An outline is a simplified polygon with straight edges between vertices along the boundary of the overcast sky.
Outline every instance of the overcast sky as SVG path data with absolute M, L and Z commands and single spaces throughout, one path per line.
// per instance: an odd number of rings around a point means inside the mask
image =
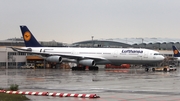
M 91 40 L 91 36 L 94 36 L 94 39 L 124 38 L 140 38 L 145 37 L 152 38 L 150 37 L 173 38 L 180 38 L 180 0 L 0 0 L 0 41 L 9 38 L 22 37 L 19 26 L 22 25 L 27 25 L 36 38 L 40 41 L 50 41 L 54 40 L 59 42 L 70 43 L 87 40 Z

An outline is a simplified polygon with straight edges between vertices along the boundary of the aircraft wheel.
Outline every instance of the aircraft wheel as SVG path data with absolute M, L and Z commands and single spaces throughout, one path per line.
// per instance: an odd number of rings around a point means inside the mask
M 81 67 L 79 67 L 79 71 L 80 70 L 84 71 L 85 70 L 85 66 Z
M 71 70 L 76 71 L 80 69 L 76 66 L 71 68 L 73 69 Z
M 89 70 L 94 70 L 94 71 L 98 70 L 98 67 L 96 66 L 89 66 Z
M 83 72 L 86 68 L 84 65 L 82 68 Z
M 99 67 L 96 66 L 95 70 L 99 70 Z
M 93 70 L 93 66 L 89 66 L 89 70 Z
M 72 67 L 72 71 L 76 70 L 75 69 L 75 67 Z
M 91 66 L 90 65 L 88 69 L 91 70 Z
M 76 67 L 76 70 L 82 70 L 82 67 Z
M 149 68 L 145 68 L 145 71 L 148 72 L 149 70 Z
M 155 72 L 155 68 L 152 68 L 152 71 Z
M 97 66 L 93 66 L 92 69 L 93 70 L 95 71 L 99 69 L 98 68 Z
M 164 68 L 163 71 L 166 72 L 167 72 L 167 68 Z
M 82 70 L 82 67 L 77 67 L 78 70 Z

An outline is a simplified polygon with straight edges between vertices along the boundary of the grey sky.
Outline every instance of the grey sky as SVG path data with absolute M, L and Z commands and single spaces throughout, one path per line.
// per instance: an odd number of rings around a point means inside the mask
M 92 35 L 96 39 L 121 38 L 123 38 L 149 37 L 176 38 L 180 38 L 180 0 L 0 0 L 0 30 L 1 40 L 9 38 L 17 37 L 21 37 L 19 25 L 27 25 L 31 31 L 39 41 L 49 41 L 53 40 L 61 42 L 69 43 L 86 40 L 90 40 Z

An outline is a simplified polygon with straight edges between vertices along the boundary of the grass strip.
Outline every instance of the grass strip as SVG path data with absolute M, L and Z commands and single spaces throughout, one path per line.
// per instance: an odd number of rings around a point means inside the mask
M 25 95 L 15 94 L 14 94 L 0 93 L 0 101 L 30 101 L 30 99 L 28 99 Z

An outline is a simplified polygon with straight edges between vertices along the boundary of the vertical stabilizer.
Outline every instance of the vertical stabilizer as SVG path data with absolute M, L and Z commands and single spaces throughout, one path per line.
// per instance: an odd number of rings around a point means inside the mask
M 41 47 L 43 46 L 39 44 L 39 43 L 30 31 L 26 26 L 20 26 L 20 27 L 24 41 L 26 47 Z
M 172 47 L 173 49 L 174 57 L 180 57 L 180 55 L 179 51 L 176 47 L 176 46 L 173 45 Z

